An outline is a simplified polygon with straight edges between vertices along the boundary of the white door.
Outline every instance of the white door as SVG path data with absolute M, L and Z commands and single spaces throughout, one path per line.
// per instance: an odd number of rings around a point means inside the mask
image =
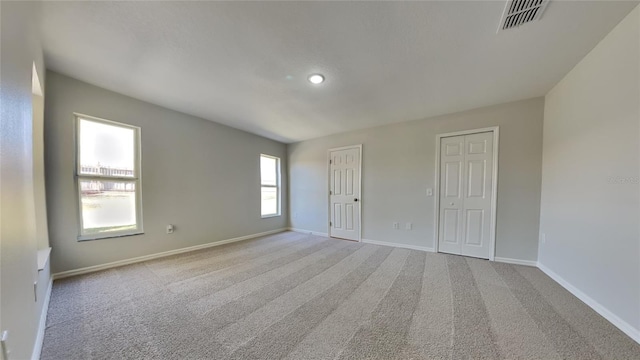
M 440 252 L 469 256 L 488 259 L 490 254 L 490 241 L 492 213 L 493 169 L 493 132 L 488 132 L 451 137 L 441 139 L 440 152 L 440 198 L 438 247 Z
M 334 150 L 330 150 L 330 174 L 329 178 L 330 184 L 329 188 L 330 192 L 329 196 L 330 200 L 330 229 L 329 233 L 331 237 L 360 241 L 360 147 L 353 147 L 344 149 Z
M 463 173 L 464 155 L 463 151 L 464 147 L 464 136 L 441 138 L 440 161 L 440 198 L 439 221 L 439 238 L 438 251 L 443 252 L 457 254 L 461 254 L 462 224 L 462 193 Z

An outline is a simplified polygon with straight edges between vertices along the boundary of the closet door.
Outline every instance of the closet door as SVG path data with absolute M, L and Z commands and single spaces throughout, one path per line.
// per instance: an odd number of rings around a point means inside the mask
M 490 251 L 490 229 L 492 197 L 493 155 L 493 132 L 465 135 L 464 183 L 463 190 L 462 221 L 463 225 L 463 236 L 461 246 L 461 255 L 488 259 Z
M 493 132 L 488 132 L 443 138 L 440 145 L 440 185 L 438 249 L 440 252 L 488 259 L 490 251 L 490 225 L 492 213 L 491 208 L 493 172 Z
M 330 236 L 333 237 L 351 240 L 360 241 L 360 175 L 360 155 L 361 147 L 350 148 L 330 151 L 330 192 L 329 196 L 330 202 Z
M 463 231 L 462 227 L 463 221 L 462 217 L 463 203 L 463 187 L 464 153 L 465 140 L 463 136 L 441 138 L 440 153 L 440 186 L 439 233 L 439 244 L 438 248 L 440 252 L 455 254 L 461 254 L 461 244 Z

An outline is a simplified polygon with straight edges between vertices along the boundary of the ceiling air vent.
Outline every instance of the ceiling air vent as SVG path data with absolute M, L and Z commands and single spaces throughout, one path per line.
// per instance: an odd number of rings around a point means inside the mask
M 498 31 L 517 27 L 521 25 L 541 18 L 545 8 L 549 2 L 549 0 L 508 0 L 504 10 Z

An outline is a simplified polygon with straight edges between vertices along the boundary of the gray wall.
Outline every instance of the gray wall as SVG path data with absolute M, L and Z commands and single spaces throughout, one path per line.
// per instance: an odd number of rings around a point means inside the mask
M 608 35 L 562 80 L 546 95 L 544 130 L 543 173 L 541 207 L 541 232 L 547 240 L 540 244 L 539 263 L 550 270 L 636 329 L 637 339 L 640 339 L 640 235 L 638 225 L 640 214 L 639 167 L 640 75 L 640 9 L 636 8 Z
M 498 208 L 496 248 L 496 256 L 524 260 L 537 260 L 542 133 L 544 98 L 537 98 L 459 113 L 339 134 L 289 145 L 290 214 L 292 227 L 307 230 L 326 233 L 328 220 L 327 189 L 327 150 L 331 148 L 363 143 L 362 238 L 430 248 L 434 247 L 434 197 L 426 197 L 426 188 L 435 186 L 435 155 L 437 134 L 500 125 L 500 136 Z M 393 221 L 413 223 L 413 230 L 392 230 Z
M 54 273 L 243 236 L 286 227 L 288 217 L 286 191 L 283 198 L 282 216 L 264 219 L 260 217 L 259 154 L 264 153 L 282 158 L 283 186 L 286 190 L 286 145 L 209 121 L 186 115 L 128 97 L 52 72 L 47 72 L 45 122 L 46 175 L 50 241 L 52 245 L 52 268 Z M 78 215 L 77 196 L 74 177 L 74 112 L 134 125 L 141 127 L 142 149 L 142 190 L 144 235 L 78 242 Z M 177 230 L 172 234 L 165 234 L 165 224 L 174 224 Z
M 46 246 L 46 229 L 37 226 L 46 226 L 41 209 L 45 206 L 41 180 L 42 168 L 41 158 L 42 138 L 37 135 L 39 124 L 34 124 L 32 90 L 32 68 L 34 61 L 40 75 L 40 81 L 44 82 L 44 69 L 38 29 L 39 4 L 35 2 L 4 2 L 0 2 L 1 22 L 1 49 L 2 55 L 0 96 L 2 100 L 0 131 L 0 235 L 0 331 L 9 331 L 8 344 L 12 359 L 30 359 L 36 343 L 38 326 L 42 314 L 45 295 L 50 279 L 48 267 L 38 273 L 37 266 L 37 254 L 39 246 Z M 36 302 L 33 285 L 36 280 L 38 297 Z M 42 109 L 35 105 L 35 112 Z

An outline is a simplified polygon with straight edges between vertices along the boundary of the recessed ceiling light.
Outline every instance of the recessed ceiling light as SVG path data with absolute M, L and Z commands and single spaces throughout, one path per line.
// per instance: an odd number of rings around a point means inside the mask
M 309 82 L 310 82 L 313 84 L 321 84 L 325 79 L 323 75 L 319 74 L 311 74 L 308 78 Z

